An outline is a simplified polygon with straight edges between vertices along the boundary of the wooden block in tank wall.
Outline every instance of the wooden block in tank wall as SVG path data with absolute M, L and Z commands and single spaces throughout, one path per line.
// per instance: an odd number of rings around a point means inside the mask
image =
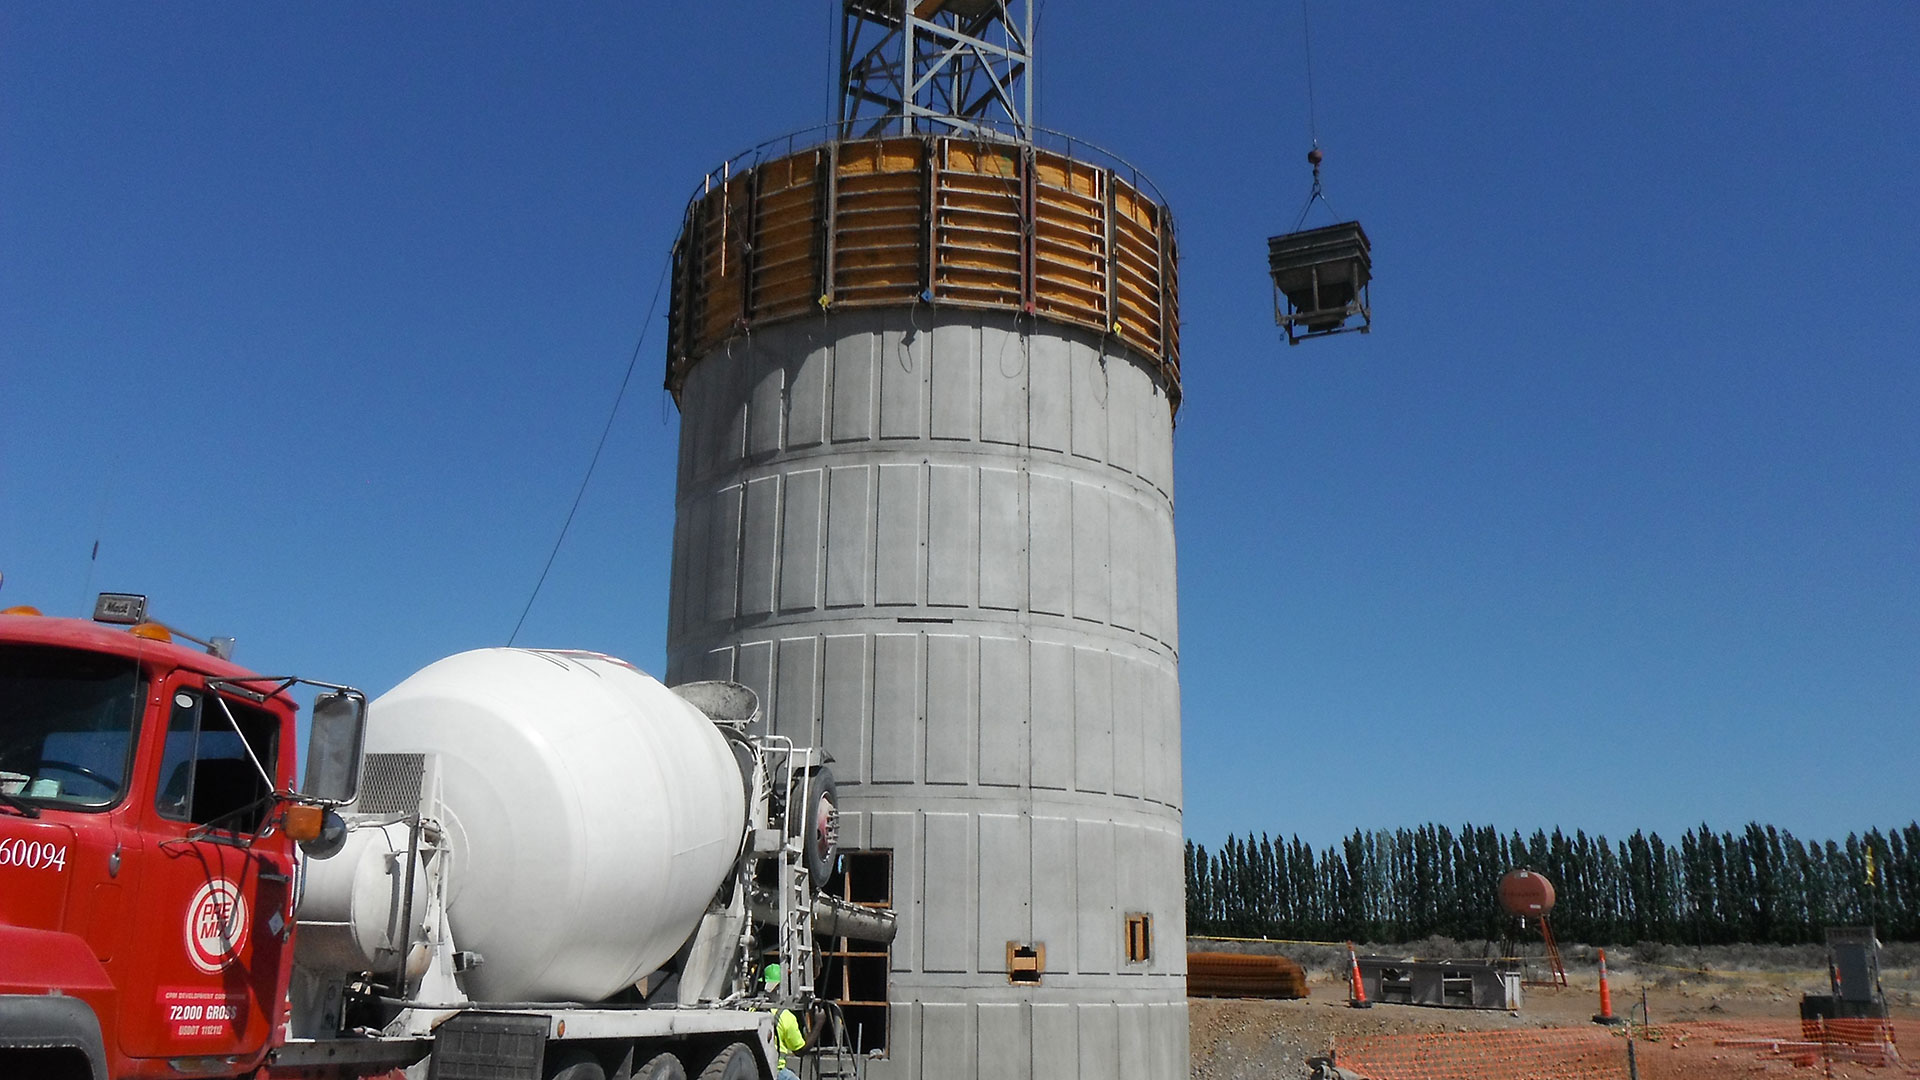
M 1010 983 L 1035 984 L 1042 983 L 1047 972 L 1046 953 L 1046 943 L 1037 941 L 1007 940 L 1005 948 L 1005 969 Z

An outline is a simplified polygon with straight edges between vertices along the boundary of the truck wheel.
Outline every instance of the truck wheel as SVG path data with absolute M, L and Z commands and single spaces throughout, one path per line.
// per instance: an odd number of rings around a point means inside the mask
M 567 1052 L 558 1059 L 553 1070 L 547 1073 L 547 1080 L 606 1080 L 605 1070 L 594 1057 L 584 1049 Z
M 812 885 L 816 890 L 824 886 L 833 874 L 838 853 L 838 815 L 836 786 L 831 772 L 823 767 L 814 771 L 810 778 L 811 799 L 806 813 L 795 818 L 795 825 L 801 830 L 803 850 Z
M 685 1069 L 678 1057 L 670 1052 L 666 1052 L 654 1057 L 634 1073 L 634 1080 L 687 1080 Z
M 751 1049 L 745 1043 L 734 1043 L 722 1050 L 701 1072 L 699 1080 L 758 1080 L 758 1069 Z

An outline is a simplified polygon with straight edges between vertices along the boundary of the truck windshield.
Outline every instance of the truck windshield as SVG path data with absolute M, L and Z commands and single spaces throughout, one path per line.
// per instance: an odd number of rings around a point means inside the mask
M 99 809 L 118 803 L 129 775 L 136 726 L 147 684 L 135 659 L 50 646 L 0 645 L 0 793 L 42 804 Z

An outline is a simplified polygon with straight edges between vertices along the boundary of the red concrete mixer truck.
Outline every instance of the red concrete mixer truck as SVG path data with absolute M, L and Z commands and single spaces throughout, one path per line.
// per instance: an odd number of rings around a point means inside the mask
M 834 787 L 821 752 L 763 732 L 753 691 L 733 683 L 700 683 L 668 689 L 623 661 L 591 652 L 484 649 L 435 662 L 370 704 L 352 687 L 252 673 L 230 661 L 231 641 L 202 642 L 147 620 L 142 596 L 103 595 L 90 622 L 14 607 L 0 614 L 0 1077 L 373 1077 L 404 1068 L 440 1080 L 742 1079 L 777 1075 L 777 1010 L 810 1015 L 815 935 L 890 939 L 891 915 L 833 900 L 821 891 L 836 861 Z M 297 697 L 311 697 L 304 782 L 295 783 Z M 820 1044 L 839 1042 L 829 1006 L 811 1012 Z M 772 962 L 785 973 L 775 986 L 763 977 Z

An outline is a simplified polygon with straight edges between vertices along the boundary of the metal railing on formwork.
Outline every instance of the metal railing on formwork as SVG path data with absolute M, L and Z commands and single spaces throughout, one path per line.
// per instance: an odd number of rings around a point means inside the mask
M 1780 1020 L 1693 1021 L 1625 1027 L 1571 1027 L 1371 1036 L 1346 1040 L 1332 1049 L 1332 1062 L 1344 1075 L 1369 1080 L 1729 1080 L 1733 1078 L 1813 1076 L 1907 1078 L 1920 1077 L 1920 1019 Z
M 981 132 L 908 132 L 879 135 L 871 138 L 952 138 L 1002 142 L 1012 145 L 1027 143 L 1074 160 L 1096 165 L 1124 178 L 1131 186 L 1148 194 L 1159 207 L 1167 207 L 1167 200 L 1154 183 L 1127 159 L 1094 143 L 1051 129 L 1033 127 L 1031 140 L 1021 138 L 1013 125 L 1004 121 L 980 119 Z M 775 160 L 831 143 L 843 141 L 863 141 L 868 137 L 848 135 L 840 121 L 815 125 L 771 138 L 729 157 L 709 171 L 694 186 L 687 199 L 692 205 L 735 173 L 750 170 L 763 162 Z

